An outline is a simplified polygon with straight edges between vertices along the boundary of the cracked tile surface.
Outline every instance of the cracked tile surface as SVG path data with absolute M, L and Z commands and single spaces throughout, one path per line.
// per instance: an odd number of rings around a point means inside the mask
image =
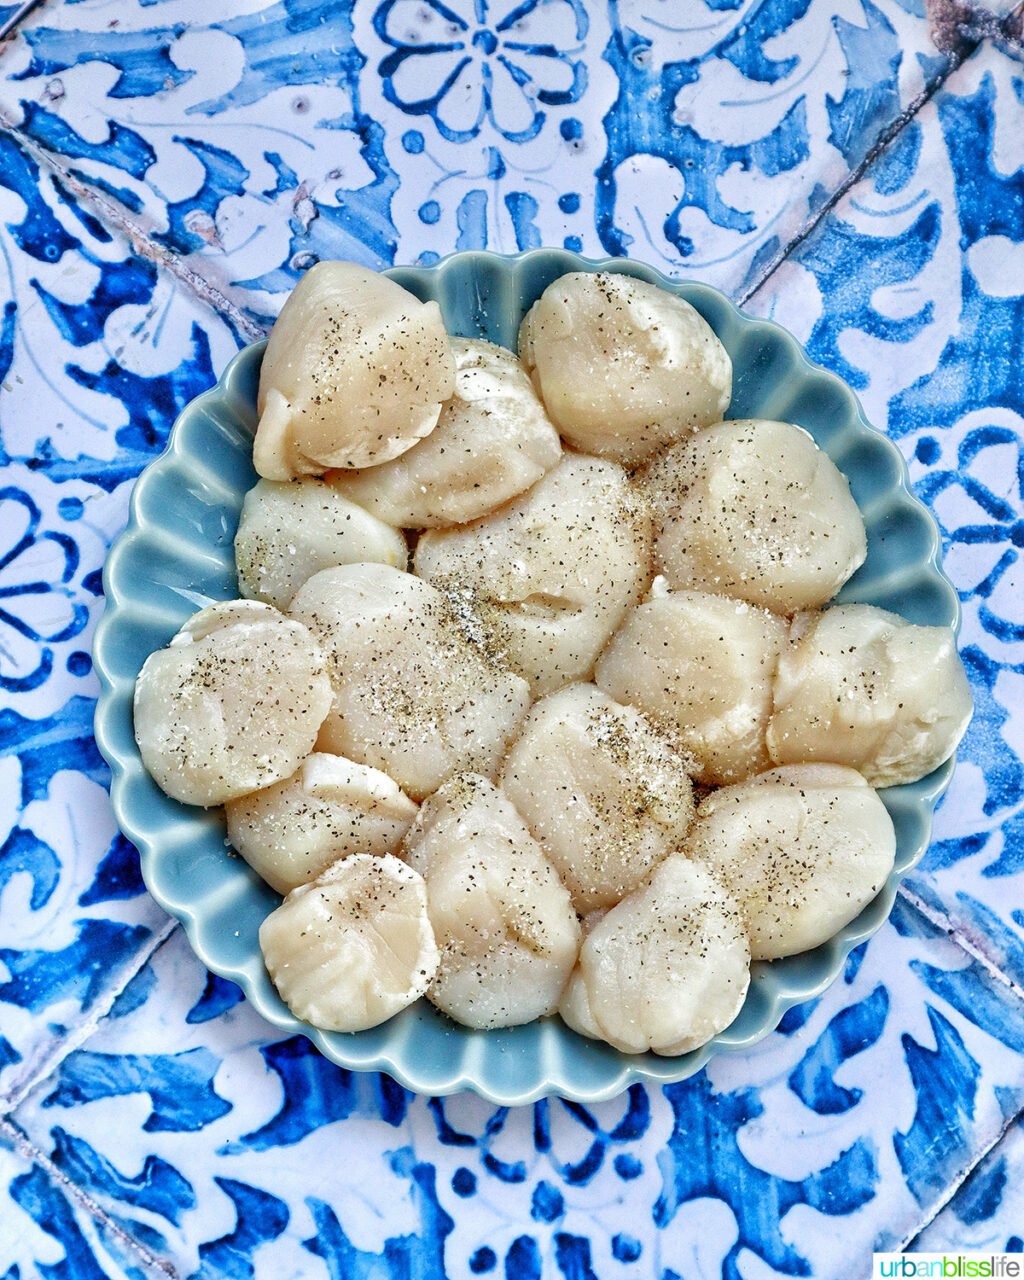
M 344 3 L 109 2 L 43 5 L 0 55 L 0 692 L 0 1276 L 13 1277 L 470 1276 L 844 1277 L 866 1271 L 872 1248 L 1019 1248 L 1024 1052 L 1024 670 L 1021 344 L 1024 340 L 1024 75 L 1010 6 L 920 5 L 913 0 L 786 0 L 778 4 L 672 6 L 661 0 Z M 696 1079 L 584 1109 L 554 1101 L 507 1112 L 467 1095 L 432 1103 L 376 1075 L 349 1075 L 266 1026 L 227 983 L 210 978 L 143 889 L 135 851 L 116 832 L 90 724 L 97 689 L 88 650 L 102 598 L 101 568 L 139 471 L 160 451 L 175 415 L 273 315 L 301 270 L 320 257 L 420 263 L 465 246 L 512 252 L 538 243 L 628 255 L 716 285 L 782 323 L 859 392 L 870 419 L 897 441 L 942 529 L 946 567 L 964 603 L 963 646 L 978 710 L 928 852 L 889 922 L 824 996 L 797 1010 L 755 1052 L 718 1059 Z

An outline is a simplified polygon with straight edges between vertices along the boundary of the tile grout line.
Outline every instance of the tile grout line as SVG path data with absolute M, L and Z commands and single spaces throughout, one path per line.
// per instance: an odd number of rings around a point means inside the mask
M 51 1078 L 54 1072 L 68 1055 L 81 1047 L 98 1028 L 100 1023 L 108 1016 L 119 998 L 155 954 L 168 940 L 179 926 L 175 920 L 169 918 L 151 937 L 146 947 L 137 954 L 123 981 L 113 989 L 65 1036 L 54 1042 L 52 1050 L 38 1059 L 27 1063 L 25 1069 L 12 1085 L 10 1091 L 0 1101 L 0 1123 L 13 1114 L 35 1088 Z
M 949 917 L 928 904 L 916 893 L 905 885 L 901 885 L 897 893 L 927 920 L 942 932 L 963 951 L 983 967 L 986 973 L 1005 988 L 1015 999 L 1024 1003 L 1024 990 L 989 957 L 967 938 Z M 943 1199 L 922 1222 L 917 1225 L 912 1233 L 902 1239 L 898 1247 L 900 1251 L 906 1250 L 952 1202 L 958 1192 L 974 1172 L 1002 1141 L 1013 1126 L 1024 1118 L 1024 1106 L 1006 1120 L 991 1143 L 982 1150 L 961 1173 L 948 1183 Z
M 1011 56 L 1024 57 L 1024 0 L 1023 0 L 1006 16 L 1001 25 L 997 42 L 1012 51 Z
M 32 1143 L 22 1129 L 7 1117 L 0 1117 L 0 1140 L 5 1139 L 20 1156 L 32 1165 L 38 1165 L 63 1196 L 85 1211 L 101 1228 L 105 1228 L 128 1250 L 136 1254 L 149 1269 L 170 1280 L 177 1280 L 178 1272 L 173 1263 L 157 1258 L 130 1232 L 123 1227 L 98 1203 L 73 1180 L 48 1156 Z
M 102 222 L 127 238 L 134 253 L 163 269 L 251 342 L 267 336 L 264 328 L 251 319 L 218 288 L 193 268 L 189 267 L 181 256 L 159 244 L 151 235 L 138 226 L 110 200 L 61 164 L 54 155 L 26 135 L 13 122 L 5 109 L 0 106 L 0 128 L 8 133 L 42 166 L 56 174 L 69 191 L 95 212 Z
M 6 21 L 0 26 L 0 43 L 9 40 L 16 34 L 16 30 L 23 20 L 30 16 L 33 10 L 43 4 L 46 0 L 25 0 L 18 9 L 10 15 Z
M 56 1188 L 67 1200 L 83 1209 L 98 1225 L 112 1233 L 126 1249 L 136 1254 L 145 1266 L 167 1280 L 178 1280 L 179 1274 L 173 1263 L 157 1257 L 131 1232 L 121 1225 L 84 1189 L 35 1144 L 14 1120 L 14 1112 L 35 1088 L 49 1080 L 64 1059 L 87 1042 L 109 1015 L 117 1000 L 150 960 L 180 927 L 176 920 L 168 918 L 160 929 L 152 935 L 149 945 L 137 955 L 123 982 L 76 1027 L 73 1033 L 59 1042 L 54 1051 L 29 1070 L 14 1085 L 4 1105 L 6 1109 L 0 1116 L 0 1141 L 6 1139 L 25 1160 L 40 1167 Z
M 1014 54 L 1024 54 L 1024 31 L 1016 28 L 1024 28 L 1024 0 L 1007 15 L 1001 19 L 983 7 L 971 10 L 972 24 L 965 23 L 961 29 L 966 44 L 959 52 L 951 53 L 951 65 L 933 84 L 925 89 L 882 133 L 856 168 L 852 170 L 821 207 L 764 269 L 754 283 L 736 299 L 737 305 L 743 308 L 800 246 L 808 239 L 827 216 L 932 98 L 988 40 L 1012 50 Z
M 898 892 L 900 896 L 937 928 L 941 929 L 953 942 L 981 965 L 987 973 L 1002 985 L 1018 1000 L 1024 1003 L 1024 990 L 1006 974 L 985 954 L 967 940 L 950 918 L 937 911 L 906 886 L 901 886 Z M 898 1244 L 898 1251 L 904 1251 L 951 1205 L 957 1194 L 971 1176 L 1002 1142 L 1013 1126 L 1024 1119 L 1024 1105 L 1005 1121 L 994 1138 L 964 1169 L 960 1174 L 951 1179 L 944 1189 L 945 1194 L 936 1207 Z
M 814 232 L 849 192 L 935 95 L 978 49 L 982 43 L 981 37 L 972 37 L 964 51 L 951 55 L 951 66 L 929 86 L 885 128 L 856 167 L 852 169 L 819 209 L 765 267 L 753 284 L 735 299 L 737 305 L 742 309 L 779 269 Z
M 943 1212 L 950 1208 L 956 1196 L 971 1176 L 979 1167 L 1002 1143 L 1013 1127 L 1024 1119 L 1024 1106 L 1004 1122 L 993 1140 L 961 1174 L 950 1180 L 945 1197 L 938 1205 L 914 1231 L 899 1243 L 898 1251 L 905 1251 L 934 1223 Z
M 999 967 L 995 961 L 971 941 L 963 931 L 955 924 L 950 916 L 944 914 L 928 904 L 914 891 L 903 884 L 898 891 L 899 895 L 932 924 L 940 929 L 968 955 L 983 967 L 988 974 L 1008 990 L 1014 998 L 1024 1004 L 1024 989 Z

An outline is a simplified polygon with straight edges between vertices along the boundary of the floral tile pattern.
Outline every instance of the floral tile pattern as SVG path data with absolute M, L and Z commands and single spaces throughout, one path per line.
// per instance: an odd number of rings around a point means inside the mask
M 75 1028 L 100 1013 L 167 922 L 143 889 L 135 852 L 117 831 L 105 789 L 107 771 L 91 736 L 96 684 L 90 655 L 92 630 L 102 608 L 101 570 L 108 546 L 125 523 L 131 479 L 161 449 L 174 416 L 237 348 L 225 324 L 84 211 L 53 174 L 44 170 L 8 136 L 0 135 L 0 279 L 4 280 L 0 365 L 0 625 L 0 841 L 0 1096 L 17 1093 Z
M 0 52 L 0 1145 L 0 1275 L 6 1280 L 153 1277 L 597 1278 L 639 1275 L 707 1280 L 800 1275 L 835 1280 L 866 1273 L 872 1248 L 1022 1248 L 1024 1061 L 1024 623 L 1022 600 L 1024 385 L 1024 65 L 1005 3 L 976 7 L 910 0 L 714 0 L 688 7 L 655 0 L 171 0 L 48 2 Z M 978 707 L 931 849 L 881 934 L 851 957 L 843 978 L 751 1053 L 720 1059 L 694 1080 L 587 1108 L 552 1100 L 510 1111 L 469 1096 L 417 1099 L 381 1075 L 349 1075 L 318 1057 L 304 1040 L 278 1040 L 228 983 L 209 977 L 142 887 L 136 853 L 116 832 L 90 724 L 97 689 L 89 655 L 107 547 L 123 526 L 133 478 L 161 448 L 174 415 L 273 314 L 300 271 L 320 257 L 425 262 L 464 246 L 513 251 L 539 243 L 631 256 L 716 284 L 782 322 L 859 391 L 870 418 L 897 440 L 942 529 L 946 564 L 964 603 L 962 644 Z
M 1024 376 L 1013 352 L 1024 329 L 1024 68 L 1005 52 L 986 46 L 965 64 L 750 303 L 752 310 L 773 316 L 805 341 L 812 356 L 847 378 L 862 396 L 868 416 L 897 440 L 907 458 L 916 489 L 936 514 L 943 536 L 944 560 L 964 604 L 961 645 L 975 691 L 976 716 L 960 751 L 960 767 L 937 822 L 933 847 L 907 885 L 926 903 L 948 916 L 969 941 L 1018 984 L 1024 983 L 1024 626 Z
M 395 1276 L 417 1249 L 424 1275 L 510 1272 L 529 1263 L 552 1275 L 615 1274 L 614 1264 L 643 1260 L 654 1272 L 739 1277 L 752 1262 L 788 1274 L 842 1275 L 840 1253 L 859 1274 L 873 1247 L 898 1247 L 1024 1102 L 1024 1020 L 1021 1003 L 913 910 L 901 906 L 884 932 L 850 959 L 844 979 L 752 1053 L 721 1058 L 705 1074 L 662 1090 L 633 1089 L 620 1099 L 587 1108 L 551 1100 L 509 1112 L 468 1095 L 433 1101 L 416 1098 L 380 1076 L 350 1074 L 324 1061 L 300 1038 L 277 1042 L 227 983 L 206 980 L 179 931 L 159 950 L 87 1044 L 68 1055 L 12 1117 L 30 1141 L 98 1205 L 103 1215 L 184 1276 L 229 1253 L 268 1275 L 285 1274 L 306 1257 L 308 1275 L 349 1275 L 384 1260 Z M 332 1167 L 340 1148 L 346 1159 L 330 1179 L 310 1183 L 308 1169 Z M 771 1224 L 761 1217 L 765 1201 L 776 1207 Z M 786 1151 L 778 1150 L 779 1131 L 792 1136 Z
M 629 252 L 735 291 L 778 253 L 906 108 L 948 70 L 957 41 L 935 36 L 918 5 L 907 0 L 784 0 L 776 4 L 667 6 L 663 0 L 392 0 L 326 5 L 320 0 L 279 0 L 273 4 L 186 0 L 127 6 L 107 3 L 46 6 L 29 19 L 0 64 L 0 102 L 13 123 L 150 232 L 159 244 L 187 257 L 256 316 L 273 315 L 301 269 L 320 257 L 347 257 L 375 265 L 484 245 L 506 252 L 554 242 L 597 254 Z M 656 210 L 643 195 L 654 183 L 662 194 Z

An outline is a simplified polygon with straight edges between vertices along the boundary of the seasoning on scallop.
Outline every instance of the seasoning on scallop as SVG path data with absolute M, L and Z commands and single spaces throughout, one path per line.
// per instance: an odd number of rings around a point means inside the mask
M 558 1008 L 563 1020 L 581 1035 L 605 1041 L 626 1054 L 649 1052 L 672 1056 L 686 1053 L 704 1044 L 732 1022 L 742 1006 L 750 981 L 750 952 L 740 907 L 706 869 L 677 852 L 659 863 L 645 883 L 601 918 L 585 936 L 578 963 Z
M 640 597 L 650 578 L 650 524 L 621 466 L 606 460 L 566 454 L 558 465 L 526 493 L 489 516 L 455 529 L 429 530 L 419 538 L 414 558 L 415 573 L 441 587 L 491 648 L 506 655 L 509 664 L 532 684 L 534 694 L 542 695 L 572 681 L 589 677 L 596 657 L 628 609 Z
M 866 558 L 865 525 L 844 476 L 804 429 L 782 422 L 752 419 L 724 422 L 710 427 L 652 460 L 639 478 L 654 512 L 656 567 L 673 587 L 695 589 L 737 597 L 784 614 L 821 605 L 830 600 Z
M 575 962 L 579 945 L 579 923 L 566 890 L 509 799 L 485 778 L 468 772 L 454 777 L 424 803 L 403 847 L 402 856 L 425 878 L 429 916 L 440 951 L 440 965 L 427 997 L 441 1010 L 468 1027 L 487 1028 L 514 1026 L 553 1013 Z
M 445 597 L 435 587 L 410 574 L 379 564 L 356 564 L 322 571 L 302 586 L 292 602 L 290 614 L 305 623 L 322 644 L 335 698 L 317 747 L 387 772 L 415 800 L 429 794 L 454 772 L 468 768 L 492 776 L 529 705 L 528 683 L 507 669 L 498 657 L 470 644 Z
M 404 569 L 408 561 L 408 548 L 403 533 L 356 504 L 319 479 L 309 478 L 287 482 L 261 480 L 246 494 L 234 546 L 240 592 L 245 597 L 263 600 L 285 610 L 297 590 L 307 579 L 323 569 L 358 562 L 377 562 Z
M 334 468 L 358 468 L 385 462 L 407 451 L 436 427 L 443 401 L 453 395 L 455 368 L 450 342 L 436 301 L 424 303 L 386 276 L 351 262 L 320 262 L 303 275 L 285 303 L 271 333 L 262 364 L 257 405 L 260 416 L 254 443 L 254 464 L 258 473 L 266 479 L 285 480 Z
M 536 384 L 550 416 L 565 439 L 577 449 L 610 457 L 632 467 L 672 442 L 722 419 L 731 399 L 732 369 L 730 357 L 710 326 L 695 308 L 669 291 L 622 274 L 578 272 L 566 274 L 551 284 L 527 313 L 519 333 L 519 351 Z
M 604 651 L 595 669 L 595 683 L 611 697 L 639 708 L 686 753 L 696 760 L 696 776 L 702 782 L 719 784 L 737 781 L 770 766 L 764 737 L 772 707 L 772 682 L 786 634 L 786 620 L 742 601 L 697 591 L 665 592 L 658 581 L 659 594 L 630 612 Z
M 685 849 L 689 856 L 707 865 L 738 902 L 747 922 L 753 959 L 770 960 L 806 951 L 828 940 L 852 920 L 878 893 L 895 865 L 896 841 L 892 820 L 878 796 L 859 773 L 845 766 L 826 764 L 796 764 L 768 771 L 744 782 L 715 791 L 703 800 Z
M 774 708 L 766 739 L 773 762 L 782 764 L 811 761 L 842 763 L 857 769 L 875 787 L 912 782 L 928 774 L 950 757 L 965 732 L 973 710 L 970 688 L 950 627 L 913 625 L 894 613 L 866 605 L 843 605 L 795 617 L 779 664 L 774 691 Z
M 332 754 L 313 752 L 292 777 L 273 786 L 229 802 L 226 806 L 228 836 L 233 847 L 274 890 L 284 893 L 319 876 L 333 861 L 358 854 L 381 855 L 394 852 L 416 815 L 418 807 L 391 778 L 379 771 Z
M 685 761 L 639 711 L 616 702 L 591 684 L 575 684 L 537 701 L 504 764 L 500 782 L 560 875 L 581 915 L 613 905 L 637 887 L 655 864 L 680 846 L 694 816 L 692 788 Z
M 454 338 L 452 342 L 457 367 L 455 395 L 443 405 L 436 430 L 399 458 L 361 471 L 334 473 L 330 478 L 333 487 L 393 526 L 416 528 L 461 524 L 485 515 L 529 488 L 558 462 L 562 452 L 560 439 L 519 360 L 513 353 L 486 341 Z
M 333 864 L 317 880 L 298 886 L 268 915 L 259 929 L 259 942 L 270 977 L 284 1002 L 298 1018 L 325 1031 L 356 1032 L 380 1025 L 424 995 L 436 971 L 439 955 L 428 918 L 423 877 L 392 855 L 377 857 L 359 854 Z
M 166 647 L 148 656 L 136 683 L 134 698 L 135 735 L 145 767 L 166 794 L 186 803 L 208 807 L 271 785 L 291 775 L 311 749 L 332 702 L 331 688 L 320 646 L 306 627 L 262 602 L 241 600 L 208 606 L 191 617 Z

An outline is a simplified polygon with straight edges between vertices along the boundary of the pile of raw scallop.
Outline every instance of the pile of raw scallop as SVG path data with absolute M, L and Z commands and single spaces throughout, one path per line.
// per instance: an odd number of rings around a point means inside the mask
M 378 1025 L 421 997 L 469 1028 L 508 1027 L 557 1013 L 576 1031 L 630 1053 L 681 1054 L 704 1043 L 734 1020 L 748 989 L 751 962 L 798 954 L 831 938 L 870 902 L 892 870 L 897 841 L 877 788 L 917 780 L 950 756 L 970 719 L 970 694 L 952 634 L 867 605 L 829 603 L 866 557 L 865 526 L 843 475 L 800 426 L 768 420 L 727 420 L 733 374 L 728 354 L 700 313 L 670 292 L 621 274 L 572 272 L 548 287 L 523 319 L 517 352 L 447 334 L 440 310 L 375 272 L 337 261 L 309 269 L 284 306 L 263 357 L 253 458 L 259 481 L 246 496 L 235 543 L 240 599 L 203 608 L 143 667 L 135 691 L 135 730 L 144 765 L 165 793 L 192 806 L 225 806 L 229 843 L 284 900 L 262 923 L 259 941 L 271 980 L 295 1016 L 319 1028 L 352 1032 Z

